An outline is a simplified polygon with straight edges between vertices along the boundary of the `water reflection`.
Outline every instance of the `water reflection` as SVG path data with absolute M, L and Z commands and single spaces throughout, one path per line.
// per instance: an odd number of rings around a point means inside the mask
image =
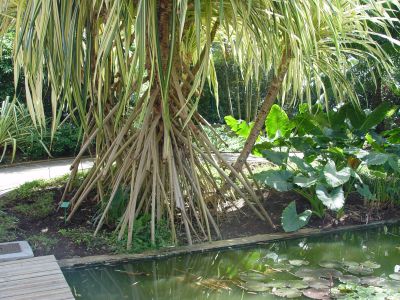
M 355 264 L 367 261 L 373 262 L 381 267 L 371 270 L 374 276 L 387 276 L 393 273 L 396 265 L 400 265 L 400 225 L 389 227 L 387 232 L 382 228 L 365 231 L 345 232 L 338 234 L 266 244 L 262 244 L 247 249 L 223 251 L 201 254 L 180 256 L 167 259 L 139 262 L 126 263 L 117 265 L 64 270 L 65 275 L 77 299 L 205 299 L 219 300 L 226 299 L 282 299 L 270 293 L 271 289 L 264 293 L 252 292 L 248 290 L 251 285 L 251 290 L 262 291 L 266 290 L 266 284 L 273 282 L 277 284 L 285 281 L 298 284 L 300 279 L 293 274 L 307 263 L 307 268 L 320 268 L 319 263 L 326 261 L 335 261 L 339 264 L 350 262 Z M 335 285 L 340 284 L 335 278 Z M 281 288 L 288 289 L 284 284 Z M 391 285 L 395 284 L 390 280 Z

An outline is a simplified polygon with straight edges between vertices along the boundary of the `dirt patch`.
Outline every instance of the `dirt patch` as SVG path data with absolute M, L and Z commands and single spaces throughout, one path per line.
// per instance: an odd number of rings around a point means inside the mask
M 32 246 L 36 256 L 41 255 L 54 254 L 57 259 L 94 255 L 121 253 L 123 246 L 115 247 L 115 239 L 112 234 L 114 228 L 105 226 L 104 232 L 95 238 L 92 236 L 96 219 L 99 215 L 98 205 L 93 196 L 88 197 L 69 223 L 65 224 L 63 209 L 57 209 L 62 194 L 63 188 L 56 188 L 35 193 L 33 197 L 18 199 L 2 205 L 1 211 L 17 222 L 12 240 L 28 240 Z M 297 209 L 300 212 L 310 208 L 308 201 L 297 194 L 292 192 L 282 193 L 271 191 L 263 191 L 263 205 L 270 215 L 273 221 L 278 227 L 274 230 L 265 222 L 256 217 L 253 211 L 246 205 L 237 209 L 231 208 L 230 211 L 216 218 L 218 222 L 221 233 L 223 239 L 227 239 L 283 231 L 280 225 L 280 220 L 283 209 L 292 201 L 296 201 Z M 362 199 L 354 195 L 349 197 L 341 216 L 338 220 L 335 213 L 327 212 L 323 220 L 313 215 L 308 227 L 320 229 L 360 224 L 366 224 L 370 222 L 400 218 L 400 205 L 386 204 L 365 205 Z M 52 195 L 52 208 L 46 216 L 39 214 L 31 214 L 25 208 L 42 207 L 34 203 L 48 194 Z M 177 224 L 180 235 L 184 241 L 184 227 Z M 71 198 L 72 192 L 67 198 Z M 203 242 L 200 238 L 197 242 Z
M 289 192 L 263 191 L 263 206 L 270 215 L 274 223 L 277 227 L 275 230 L 265 222 L 256 217 L 249 207 L 245 206 L 239 210 L 228 213 L 220 222 L 220 228 L 224 239 L 247 236 L 257 234 L 263 234 L 275 232 L 282 232 L 281 221 L 281 215 L 283 211 L 290 202 L 295 201 L 298 213 L 312 207 L 306 199 L 294 192 Z M 321 219 L 313 214 L 307 227 L 312 228 L 319 228 L 319 229 L 343 226 L 367 224 L 371 222 L 400 218 L 400 206 L 392 203 L 382 203 L 378 202 L 370 203 L 364 203 L 364 199 L 355 194 L 350 195 L 345 204 L 343 214 L 338 218 L 336 212 L 326 211 L 325 217 Z

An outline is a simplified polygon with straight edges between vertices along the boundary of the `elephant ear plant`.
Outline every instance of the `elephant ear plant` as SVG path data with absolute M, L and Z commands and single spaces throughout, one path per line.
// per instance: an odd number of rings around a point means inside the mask
M 374 127 L 385 119 L 392 116 L 399 108 L 384 103 L 368 114 L 350 105 L 345 105 L 327 113 L 318 105 L 311 107 L 307 105 L 300 105 L 298 113 L 290 119 L 282 108 L 277 105 L 273 106 L 265 122 L 266 134 L 258 136 L 258 141 L 253 150 L 253 154 L 262 156 L 277 166 L 277 169 L 270 169 L 254 174 L 254 179 L 266 186 L 281 192 L 294 191 L 308 200 L 311 204 L 312 214 L 322 218 L 328 209 L 342 215 L 345 202 L 350 193 L 357 193 L 367 200 L 373 200 L 374 196 L 369 187 L 362 179 L 364 173 L 370 171 L 390 174 L 399 173 L 399 145 L 387 141 L 397 133 L 392 130 L 382 133 L 389 138 L 387 139 L 375 132 Z M 306 225 L 311 215 L 311 211 L 305 211 L 298 215 L 294 201 L 284 211 L 282 217 L 282 224 L 285 231 L 294 231 Z M 238 134 L 243 136 L 243 128 L 252 127 L 243 121 L 236 121 L 229 116 L 226 123 Z

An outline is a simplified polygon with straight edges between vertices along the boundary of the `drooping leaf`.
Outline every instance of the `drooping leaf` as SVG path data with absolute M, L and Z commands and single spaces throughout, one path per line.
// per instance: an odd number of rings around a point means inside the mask
M 271 109 L 265 121 L 266 131 L 269 138 L 273 138 L 275 137 L 277 132 L 279 131 L 281 135 L 281 136 L 285 136 L 288 131 L 290 127 L 290 122 L 288 117 L 284 110 L 279 106 L 279 105 L 275 104 L 271 107 Z
M 388 154 L 376 152 L 372 152 L 363 158 L 363 159 L 368 166 L 383 165 L 388 160 L 389 156 Z
M 337 187 L 342 185 L 348 181 L 350 177 L 351 173 L 351 169 L 348 167 L 346 167 L 339 171 L 336 170 L 336 164 L 332 161 L 330 161 L 325 165 L 323 173 L 328 184 L 332 187 Z
M 368 200 L 372 200 L 374 199 L 374 195 L 371 192 L 368 185 L 364 184 L 357 184 L 356 187 L 357 192 L 365 199 Z
M 265 158 L 271 162 L 280 166 L 287 160 L 289 154 L 287 153 L 289 152 L 281 152 L 270 150 L 265 150 L 261 152 L 264 158 Z
M 314 168 L 304 160 L 304 159 L 297 156 L 290 156 L 289 160 L 295 164 L 300 171 L 305 172 L 313 172 L 314 170 Z
M 297 213 L 295 201 L 293 201 L 285 208 L 282 214 L 282 226 L 285 232 L 291 232 L 296 231 L 301 228 L 308 224 L 310 218 L 312 214 L 312 210 L 307 210 L 305 211 L 300 214 Z
M 337 187 L 335 188 L 330 192 L 329 193 L 325 186 L 321 185 L 317 185 L 316 192 L 316 194 L 319 200 L 328 208 L 332 210 L 336 211 L 342 208 L 344 204 L 345 201 L 344 194 L 342 187 Z
M 293 178 L 293 183 L 298 186 L 303 188 L 307 188 L 312 186 L 316 184 L 318 180 L 318 178 L 313 176 L 309 177 L 307 177 L 302 175 L 298 175 Z
M 254 178 L 258 181 L 270 187 L 275 189 L 275 190 L 283 192 L 291 190 L 293 187 L 292 179 L 293 177 L 293 173 L 289 171 L 285 170 L 266 170 L 268 171 L 263 171 L 254 175 Z
M 395 107 L 391 104 L 387 102 L 384 102 L 381 104 L 368 115 L 363 123 L 360 128 L 361 131 L 367 131 L 374 127 L 380 123 L 386 118 L 389 117 L 394 114 L 397 109 L 397 107 Z

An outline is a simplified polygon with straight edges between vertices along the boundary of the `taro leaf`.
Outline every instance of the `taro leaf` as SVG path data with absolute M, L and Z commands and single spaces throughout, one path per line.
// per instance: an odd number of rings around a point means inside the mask
M 309 288 L 311 289 L 303 290 L 303 295 L 308 298 L 313 299 L 317 299 L 321 300 L 330 299 L 330 295 L 329 297 L 330 292 L 329 289 L 321 289 Z
M 297 214 L 296 205 L 294 201 L 293 201 L 285 208 L 282 214 L 282 226 L 285 232 L 291 232 L 296 231 L 301 228 L 305 226 L 308 222 L 312 214 L 312 210 L 307 210 L 300 214 Z
M 240 121 L 235 119 L 234 117 L 230 116 L 225 116 L 224 119 L 226 124 L 230 127 L 232 131 L 236 132 L 238 129 L 238 125 Z
M 295 164 L 300 171 L 307 172 L 313 172 L 314 170 L 315 169 L 302 158 L 295 156 L 290 156 L 289 160 Z
M 277 296 L 287 298 L 296 298 L 301 297 L 302 293 L 300 290 L 293 288 L 282 288 L 278 289 L 274 289 L 272 293 Z
M 394 172 L 399 172 L 400 170 L 400 160 L 394 155 L 393 155 L 388 158 L 388 162 L 391 168 L 392 168 Z
M 263 151 L 262 152 L 262 156 L 271 162 L 280 166 L 281 165 L 287 160 L 288 156 L 288 152 L 279 152 L 271 150 L 265 150 Z
M 254 179 L 268 186 L 273 188 L 278 191 L 283 192 L 291 190 L 293 187 L 292 180 L 293 176 L 292 172 L 285 170 L 266 170 L 268 171 L 263 171 L 254 175 Z
M 246 124 L 248 123 L 242 120 L 236 120 L 234 117 L 230 116 L 225 116 L 224 119 L 226 123 L 231 129 L 233 131 L 239 136 L 246 138 L 249 136 L 251 130 L 254 125 L 254 123 Z
M 364 184 L 358 185 L 359 184 L 354 185 L 356 186 L 357 191 L 364 199 L 369 200 L 373 200 L 375 198 L 373 194 L 371 192 L 368 185 Z
M 350 104 L 344 105 L 346 106 L 347 118 L 349 119 L 352 126 L 357 129 L 361 128 L 366 119 L 366 116 L 364 112 L 357 107 L 352 104 L 348 103 Z
M 266 131 L 269 138 L 274 138 L 277 132 L 280 131 L 281 136 L 285 136 L 286 134 L 290 129 L 290 122 L 288 117 L 284 110 L 278 105 L 274 104 L 271 108 L 271 109 L 265 121 Z
M 384 153 L 372 152 L 363 158 L 363 159 L 368 166 L 379 165 L 383 165 L 388 160 L 389 156 L 389 155 Z
M 331 187 L 337 187 L 342 185 L 348 181 L 350 177 L 351 173 L 351 169 L 348 167 L 344 168 L 340 171 L 338 171 L 337 172 L 335 163 L 332 161 L 330 161 L 325 165 L 324 170 L 324 175 L 327 182 Z
M 389 102 L 384 102 L 381 104 L 368 115 L 363 123 L 360 128 L 361 131 L 367 131 L 374 127 L 380 123 L 387 117 L 389 117 L 394 114 L 397 109 L 397 108 L 392 106 Z
M 334 189 L 329 193 L 324 185 L 317 185 L 316 190 L 316 194 L 318 198 L 325 206 L 331 210 L 337 211 L 343 207 L 345 201 L 344 194 L 342 187 L 338 187 Z
M 318 179 L 319 178 L 313 177 L 308 177 L 300 175 L 298 175 L 293 178 L 293 183 L 298 186 L 303 188 L 307 188 L 312 186 L 316 184 Z

